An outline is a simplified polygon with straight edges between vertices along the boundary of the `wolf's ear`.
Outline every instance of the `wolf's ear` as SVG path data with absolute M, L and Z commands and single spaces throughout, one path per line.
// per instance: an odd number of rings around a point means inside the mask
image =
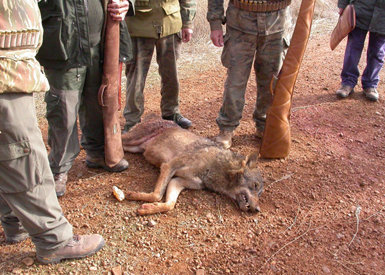
M 252 169 L 257 167 L 258 159 L 259 152 L 254 152 L 252 153 L 246 157 L 245 161 L 247 166 L 251 169 Z

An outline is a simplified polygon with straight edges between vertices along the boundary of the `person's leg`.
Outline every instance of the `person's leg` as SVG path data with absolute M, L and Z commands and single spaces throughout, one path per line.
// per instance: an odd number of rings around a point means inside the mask
M 222 54 L 222 63 L 227 69 L 227 76 L 224 88 L 223 98 L 223 102 L 216 120 L 218 125 L 221 130 L 224 129 L 232 131 L 239 125 L 239 122 L 242 117 L 245 99 L 245 92 L 251 69 L 256 49 L 256 36 L 244 33 L 227 26 L 227 30 L 224 39 L 225 43 Z
M 274 76 L 278 76 L 280 70 L 283 62 L 285 51 L 288 47 L 288 46 L 284 40 L 284 33 L 282 32 L 266 36 L 259 36 L 257 42 L 257 49 L 254 64 L 254 69 L 256 74 L 257 90 L 256 106 L 253 114 L 253 118 L 256 124 L 257 134 L 260 138 L 263 133 L 266 120 L 266 113 L 272 102 L 272 94 L 270 90 Z
M 45 95 L 45 101 L 47 105 L 47 112 L 46 116 L 48 121 L 48 144 L 51 149 L 49 155 L 49 160 L 51 169 L 54 174 L 67 173 L 72 166 L 74 160 L 80 152 L 79 141 L 78 136 L 77 117 L 80 104 L 80 98 L 84 83 L 86 70 L 84 67 L 65 70 L 46 70 L 46 74 L 50 84 L 51 88 Z
M 180 55 L 180 50 L 182 41 L 179 33 L 177 33 L 157 40 L 156 44 L 157 62 L 159 66 L 158 70 L 161 77 L 161 100 L 160 105 L 162 116 L 165 119 L 174 121 L 183 128 L 188 128 L 192 125 L 191 121 L 181 115 L 179 108 L 179 82 L 177 70 L 177 61 Z
M 141 117 L 144 111 L 144 97 L 143 92 L 147 75 L 151 62 L 152 57 L 154 50 L 156 39 L 132 37 L 132 41 L 134 58 L 126 66 L 127 87 L 126 92 L 126 102 L 123 114 L 125 118 L 125 125 L 124 130 L 127 131 L 141 120 Z
M 365 39 L 366 37 L 367 31 L 357 28 L 356 28 L 348 35 L 348 39 L 345 51 L 343 66 L 341 74 L 341 86 L 348 86 L 354 88 L 357 83 L 359 75 L 359 71 L 358 66 L 364 46 Z
M 64 217 L 56 196 L 53 177 L 49 166 L 47 152 L 37 122 L 32 94 L 2 94 L 0 102 L 1 117 L 0 126 L 0 193 L 1 201 L 0 208 L 2 224 L 6 226 L 5 233 L 9 229 L 17 229 L 20 225 L 19 220 L 29 234 L 36 246 L 37 251 L 51 251 L 64 246 L 73 238 L 72 227 Z
M 8 205 L 2 198 L 0 195 L 0 218 L 1 224 L 3 228 L 5 237 L 7 243 L 15 243 L 20 242 L 24 240 L 29 236 L 19 220 L 15 215 L 12 210 Z
M 174 34 L 157 40 L 156 45 L 156 57 L 159 68 L 158 70 L 161 77 L 161 100 L 160 104 L 162 116 L 169 116 L 179 112 L 179 82 L 177 70 L 177 60 L 180 55 L 181 39 L 178 34 Z
M 82 133 L 81 142 L 82 147 L 85 149 L 87 156 L 94 158 L 104 158 L 104 136 L 103 115 L 102 108 L 99 104 L 98 99 L 98 92 L 101 84 L 102 76 L 102 65 L 100 61 L 100 46 L 98 46 L 91 48 L 91 53 L 92 65 L 87 67 L 86 69 L 84 85 L 81 96 L 79 111 L 79 122 Z
M 128 163 L 124 158 L 120 159 L 117 163 L 110 167 L 105 163 L 104 148 L 104 142 L 105 138 L 104 135 L 103 112 L 102 108 L 99 104 L 98 98 L 98 94 L 102 79 L 102 66 L 100 60 L 100 45 L 91 48 L 92 66 L 87 67 L 86 73 L 79 111 L 79 120 L 82 133 L 81 145 L 86 150 L 86 165 L 90 168 L 102 168 L 110 172 L 120 172 L 128 168 Z
M 384 63 L 385 51 L 385 35 L 381 35 L 377 33 L 369 32 L 369 42 L 367 52 L 367 64 L 362 76 L 362 85 L 363 89 L 372 88 L 376 88 L 378 84 L 379 80 L 379 73 L 382 68 Z

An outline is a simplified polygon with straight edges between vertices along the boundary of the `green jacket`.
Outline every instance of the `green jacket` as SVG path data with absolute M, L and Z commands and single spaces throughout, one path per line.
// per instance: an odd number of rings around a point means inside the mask
M 42 72 L 40 65 L 35 58 L 35 56 L 42 42 L 42 30 L 40 14 L 36 0 L 4 0 L 0 5 L 0 94 L 12 92 L 29 93 L 47 91 L 49 87 L 48 81 Z
M 356 27 L 361 29 L 380 34 L 385 35 L 385 0 L 353 0 L 355 1 L 345 0 L 338 0 L 338 7 L 344 9 L 351 1 L 355 7 L 356 15 Z
M 135 16 L 131 17 L 126 17 L 127 26 L 131 36 L 135 37 L 154 38 L 160 38 L 177 33 L 183 28 L 193 28 L 193 19 L 195 18 L 196 10 L 196 0 L 137 0 L 135 4 Z
M 39 3 L 44 31 L 43 45 L 38 53 L 37 58 L 44 67 L 50 69 L 65 69 L 83 66 L 91 66 L 91 60 L 88 28 L 88 17 L 87 15 L 88 9 L 86 0 L 44 0 Z M 123 20 L 120 25 L 121 32 L 120 45 L 120 60 L 125 62 L 132 58 L 132 52 L 131 43 L 125 22 Z M 130 8 L 128 15 L 134 15 L 134 4 L 135 0 L 130 0 Z M 99 0 L 103 2 L 105 19 L 107 18 L 107 6 L 108 0 Z

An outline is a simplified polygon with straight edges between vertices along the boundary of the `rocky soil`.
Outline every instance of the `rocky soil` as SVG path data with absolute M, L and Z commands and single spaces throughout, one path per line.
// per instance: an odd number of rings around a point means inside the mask
M 100 233 L 106 240 L 106 247 L 94 256 L 76 261 L 65 261 L 56 265 L 41 265 L 36 262 L 33 244 L 28 240 L 16 245 L 5 245 L 4 235 L 0 236 L 0 274 L 249 274 L 385 274 L 385 169 L 385 69 L 381 73 L 379 88 L 381 99 L 378 103 L 369 102 L 362 96 L 361 87 L 348 99 L 338 100 L 334 93 L 339 85 L 345 41 L 332 53 L 327 45 L 331 28 L 315 28 L 309 43 L 294 93 L 291 121 L 293 143 L 289 157 L 281 160 L 260 160 L 260 166 L 265 182 L 265 190 L 261 197 L 261 214 L 241 213 L 235 203 L 220 195 L 206 191 L 183 191 L 175 209 L 167 213 L 141 217 L 135 213 L 140 203 L 127 201 L 119 202 L 112 196 L 112 186 L 116 185 L 123 190 L 150 191 L 159 173 L 158 169 L 147 163 L 141 155 L 125 154 L 131 168 L 121 173 L 113 174 L 101 170 L 86 169 L 84 150 L 80 154 L 69 174 L 67 194 L 59 200 L 65 215 L 73 225 L 75 234 Z M 206 55 L 200 50 L 185 52 L 181 64 L 181 112 L 195 123 L 190 131 L 212 138 L 218 133 L 215 119 L 221 104 L 223 86 L 226 72 L 219 62 L 219 50 L 207 45 L 210 54 Z M 252 115 L 256 97 L 254 75 L 252 75 L 247 89 L 246 104 L 241 125 L 237 128 L 232 149 L 246 155 L 258 149 L 261 141 L 255 137 Z M 150 78 L 146 90 L 146 113 L 159 113 L 159 84 L 155 72 Z M 41 117 L 40 124 L 45 139 L 47 135 L 46 120 Z M 361 68 L 362 70 L 366 59 L 363 54 Z

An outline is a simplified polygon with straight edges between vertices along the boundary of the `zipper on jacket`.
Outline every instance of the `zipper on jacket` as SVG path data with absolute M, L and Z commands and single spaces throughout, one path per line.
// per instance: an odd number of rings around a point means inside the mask
M 81 43 L 80 30 L 79 20 L 79 16 L 78 14 L 76 0 L 73 0 L 75 8 L 75 11 L 76 23 L 78 31 L 79 39 L 78 38 L 79 43 L 79 47 L 81 51 L 83 51 L 83 47 Z

